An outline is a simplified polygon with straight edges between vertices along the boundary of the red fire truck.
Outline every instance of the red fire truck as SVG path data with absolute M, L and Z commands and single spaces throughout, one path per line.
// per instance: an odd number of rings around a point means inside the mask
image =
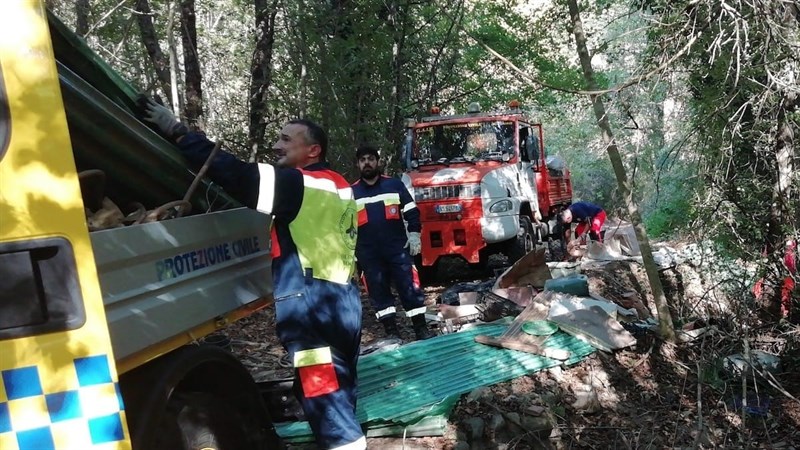
M 422 252 L 419 267 L 421 272 L 429 272 L 442 257 L 459 256 L 472 265 L 485 266 L 491 254 L 504 253 L 513 263 L 549 236 L 555 227 L 557 213 L 572 202 L 572 188 L 569 171 L 560 157 L 547 155 L 544 147 L 542 126 L 526 117 L 516 101 L 511 101 L 508 110 L 500 112 L 481 112 L 478 103 L 470 104 L 466 115 L 440 115 L 437 107 L 432 108 L 432 115 L 419 120 L 407 119 L 404 155 L 405 172 L 402 178 L 420 210 L 422 223 Z

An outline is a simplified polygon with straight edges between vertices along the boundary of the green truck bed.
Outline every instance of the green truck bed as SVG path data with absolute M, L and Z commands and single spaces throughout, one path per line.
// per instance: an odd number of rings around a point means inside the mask
M 106 195 L 124 210 L 130 203 L 139 202 L 149 209 L 183 198 L 194 178 L 194 174 L 189 168 L 177 149 L 142 121 L 137 103 L 140 92 L 124 79 L 87 46 L 85 42 L 53 15 L 48 13 L 50 28 L 75 159 L 79 171 L 94 169 L 102 170 L 106 175 Z M 242 206 L 218 187 L 204 180 L 191 199 L 193 212 L 206 212 Z
M 205 324 L 217 322 L 228 313 L 260 299 L 268 298 L 272 292 L 270 245 L 270 216 L 242 206 L 214 184 L 204 181 L 191 199 L 193 208 L 190 216 L 156 222 L 98 230 L 90 234 L 116 361 L 131 359 L 130 366 L 151 360 L 175 346 L 201 338 L 208 330 Z M 142 121 L 136 103 L 139 93 L 115 72 L 55 17 L 50 14 L 49 23 L 74 157 L 79 171 L 100 169 L 105 173 L 104 195 L 125 211 L 127 205 L 137 201 L 149 210 L 183 198 L 195 177 L 178 150 Z

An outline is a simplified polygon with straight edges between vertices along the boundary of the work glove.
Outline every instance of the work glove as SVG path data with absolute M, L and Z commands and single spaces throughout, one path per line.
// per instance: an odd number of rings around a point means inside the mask
M 408 248 L 411 256 L 415 256 L 421 253 L 421 233 L 417 232 L 408 232 L 408 240 L 405 248 Z
M 155 124 L 165 137 L 169 139 L 175 140 L 189 132 L 187 126 L 176 119 L 171 110 L 148 99 L 145 108 L 144 120 Z

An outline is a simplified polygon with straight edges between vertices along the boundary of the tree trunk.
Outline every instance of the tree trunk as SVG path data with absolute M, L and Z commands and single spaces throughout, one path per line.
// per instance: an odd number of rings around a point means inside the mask
M 157 79 L 164 94 L 169 100 L 170 105 L 173 103 L 172 90 L 172 85 L 170 81 L 169 62 L 161 50 L 152 19 L 153 13 L 147 0 L 136 0 L 135 7 L 137 21 L 144 46 L 153 65 Z
M 407 25 L 408 9 L 411 5 L 401 5 L 397 2 L 391 2 L 390 7 L 390 13 L 387 19 L 390 29 L 394 30 L 391 65 L 392 75 L 392 84 L 389 108 L 390 118 L 386 135 L 391 145 L 396 151 L 385 157 L 387 166 L 393 162 L 391 156 L 402 154 L 403 140 L 403 111 L 401 103 L 407 96 L 406 76 L 404 75 L 405 63 L 405 45 Z
M 88 17 L 90 11 L 90 7 L 89 0 L 75 0 L 75 6 L 74 6 L 76 17 L 76 33 L 81 36 L 85 37 L 89 30 Z
M 197 40 L 195 6 L 195 0 L 181 0 L 181 31 L 185 84 L 184 88 L 185 98 L 185 117 L 186 123 L 190 128 L 195 130 L 204 128 L 203 117 L 202 87 L 201 82 L 202 76 L 197 49 Z
M 633 197 L 632 192 L 612 130 L 608 119 L 602 98 L 598 95 L 590 95 L 594 112 L 606 146 L 608 155 L 615 173 L 620 191 L 626 203 L 628 213 L 633 224 L 643 258 L 644 265 L 648 278 L 658 314 L 660 334 L 666 340 L 672 342 L 676 339 L 670 312 L 652 253 L 645 227 L 642 223 L 638 207 Z M 591 57 L 587 49 L 586 38 L 582 25 L 577 0 L 567 0 L 579 58 L 588 89 L 594 91 L 598 90 L 591 62 Z
M 178 78 L 179 70 L 179 66 L 177 46 L 175 39 L 175 9 L 171 1 L 168 6 L 167 36 L 169 57 L 169 72 L 171 88 L 171 95 L 173 100 L 172 105 L 175 116 L 183 119 L 182 113 L 184 109 L 184 104 L 183 99 L 179 94 Z
M 248 146 L 252 156 L 265 148 L 264 138 L 266 127 L 266 118 L 268 107 L 267 102 L 272 81 L 272 63 L 274 42 L 275 22 L 277 7 L 274 1 L 264 0 L 254 0 L 256 36 L 255 48 L 251 64 L 251 79 L 249 91 L 249 107 Z

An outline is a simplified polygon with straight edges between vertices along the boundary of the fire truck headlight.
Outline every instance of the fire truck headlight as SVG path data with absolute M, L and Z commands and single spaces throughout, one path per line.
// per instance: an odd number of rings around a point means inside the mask
M 489 209 L 489 213 L 500 213 L 510 211 L 512 208 L 512 202 L 507 199 L 503 199 L 493 204 Z
M 459 196 L 461 198 L 477 198 L 481 197 L 481 188 L 480 184 L 466 184 L 461 186 Z

